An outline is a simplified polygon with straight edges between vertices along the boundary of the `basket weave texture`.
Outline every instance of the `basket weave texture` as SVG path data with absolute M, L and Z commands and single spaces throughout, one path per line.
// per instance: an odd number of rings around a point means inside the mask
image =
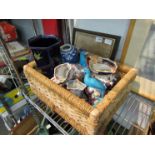
M 34 61 L 24 66 L 24 72 L 30 84 L 30 86 L 32 90 L 38 97 L 41 100 L 51 108 L 51 110 L 57 113 L 75 128 L 82 134 L 104 134 L 107 125 L 111 119 L 115 112 L 116 112 L 123 102 L 130 90 L 131 85 L 136 76 L 137 72 L 136 69 L 128 67 L 129 66 L 123 65 L 119 65 L 119 71 L 124 74 L 123 75 L 121 79 L 113 88 L 113 89 L 106 94 L 103 99 L 95 108 L 90 105 L 85 101 L 76 96 L 69 91 L 53 82 L 45 76 L 40 73 L 36 68 L 36 65 Z

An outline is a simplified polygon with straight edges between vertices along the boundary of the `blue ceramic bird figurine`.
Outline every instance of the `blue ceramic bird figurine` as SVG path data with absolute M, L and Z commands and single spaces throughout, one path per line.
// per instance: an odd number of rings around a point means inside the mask
M 101 95 L 99 96 L 102 97 L 103 97 L 105 93 L 106 87 L 106 85 L 105 85 L 99 80 L 95 78 L 91 77 L 91 73 L 89 69 L 88 68 L 84 68 L 84 72 L 85 74 L 84 78 L 84 82 L 88 87 L 92 87 L 98 89 L 99 90 Z
M 79 62 L 82 67 L 87 67 L 88 66 L 87 63 L 87 59 L 86 55 L 87 55 L 85 50 L 81 49 L 80 52 L 80 62 Z

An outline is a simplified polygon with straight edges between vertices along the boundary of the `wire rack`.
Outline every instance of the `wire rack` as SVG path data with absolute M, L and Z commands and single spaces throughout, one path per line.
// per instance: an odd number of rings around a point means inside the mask
M 44 117 L 45 118 L 52 124 L 55 125 L 53 126 L 57 128 L 60 133 L 66 135 L 70 135 L 79 134 L 76 130 L 60 116 L 56 113 L 52 111 L 48 108 L 48 112 L 47 109 L 46 111 L 47 105 L 45 105 L 42 101 L 41 102 L 38 98 L 34 100 L 31 100 L 27 95 L 23 93 L 24 96 L 26 100 L 40 112 Z
M 14 61 L 6 44 L 4 40 L 0 37 L 0 57 L 4 63 L 5 65 L 5 69 L 1 71 L 4 72 L 10 76 L 12 81 L 13 81 L 14 86 L 20 91 L 18 92 L 23 92 L 28 93 L 26 87 L 25 87 L 23 79 L 24 79 L 26 78 L 22 75 L 19 75 L 18 71 L 15 65 Z M 38 115 L 37 117 L 36 109 L 35 109 L 29 104 L 30 109 L 31 107 L 32 113 L 32 114 L 34 118 L 38 125 L 39 123 L 40 125 L 40 121 Z M 10 109 L 9 107 L 7 110 L 8 114 L 12 117 L 10 118 L 14 118 L 14 114 Z M 18 122 L 15 118 L 15 124 L 18 124 Z M 4 123 L 7 124 L 7 122 Z
M 17 80 L 16 75 L 12 66 L 10 62 L 10 60 L 7 55 L 5 51 L 5 48 L 1 45 L 3 45 L 1 39 L 0 40 L 0 57 L 4 63 L 5 65 L 5 67 L 1 69 L 0 73 L 1 72 L 3 74 L 10 75 L 13 82 L 16 88 L 20 85 L 16 79 L 15 81 L 15 77 Z
M 151 116 L 153 107 L 154 107 L 153 102 L 150 101 L 140 96 L 133 93 L 130 93 L 127 98 L 125 102 L 116 113 L 113 117 L 107 128 L 106 134 L 119 135 L 135 134 L 137 133 L 132 133 L 131 131 L 133 127 L 137 128 L 137 130 L 141 130 L 141 134 L 146 134 L 144 133 L 147 129 L 148 125 L 150 116 Z
M 130 93 L 124 103 L 114 115 L 112 120 L 110 122 L 107 127 L 105 134 L 110 135 L 125 135 L 132 134 L 130 131 L 134 125 L 138 130 L 146 130 L 147 127 L 149 122 L 149 118 L 152 112 L 153 104 L 151 101 L 147 100 L 140 96 L 133 93 Z M 59 130 L 61 134 L 68 135 L 75 135 L 79 134 L 76 129 L 75 129 L 69 124 L 61 117 L 57 114 L 53 112 L 50 109 L 48 112 L 44 112 L 47 107 L 45 104 L 38 99 L 37 99 L 33 101 L 29 99 L 29 97 L 24 94 L 26 100 L 36 108 L 41 114 Z

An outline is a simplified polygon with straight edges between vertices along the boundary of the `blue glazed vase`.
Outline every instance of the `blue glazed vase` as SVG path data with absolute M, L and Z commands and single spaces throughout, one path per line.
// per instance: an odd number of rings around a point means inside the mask
M 67 63 L 78 63 L 79 59 L 78 58 L 78 54 L 77 49 L 73 46 L 69 44 L 65 44 L 61 46 L 60 49 L 61 53 L 60 51 L 62 60 L 63 63 L 69 62 Z

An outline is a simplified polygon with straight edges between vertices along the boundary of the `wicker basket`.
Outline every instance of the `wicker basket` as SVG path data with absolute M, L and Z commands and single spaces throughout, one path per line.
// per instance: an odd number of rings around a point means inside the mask
M 104 98 L 95 108 L 90 105 L 85 101 L 81 99 L 62 87 L 53 82 L 49 79 L 43 75 L 36 69 L 36 65 L 34 61 L 24 66 L 24 72 L 30 84 L 30 86 L 33 92 L 45 103 L 51 108 L 51 110 L 56 112 L 57 113 L 68 122 L 82 134 L 104 134 L 107 125 L 111 119 L 113 115 L 121 105 L 126 97 L 130 90 L 130 86 L 133 80 L 135 79 L 136 75 L 136 71 L 134 68 L 130 68 L 127 66 L 123 65 L 119 65 L 119 71 L 123 73 L 124 73 L 120 81 L 114 86 L 112 90 L 108 92 L 108 93 Z

